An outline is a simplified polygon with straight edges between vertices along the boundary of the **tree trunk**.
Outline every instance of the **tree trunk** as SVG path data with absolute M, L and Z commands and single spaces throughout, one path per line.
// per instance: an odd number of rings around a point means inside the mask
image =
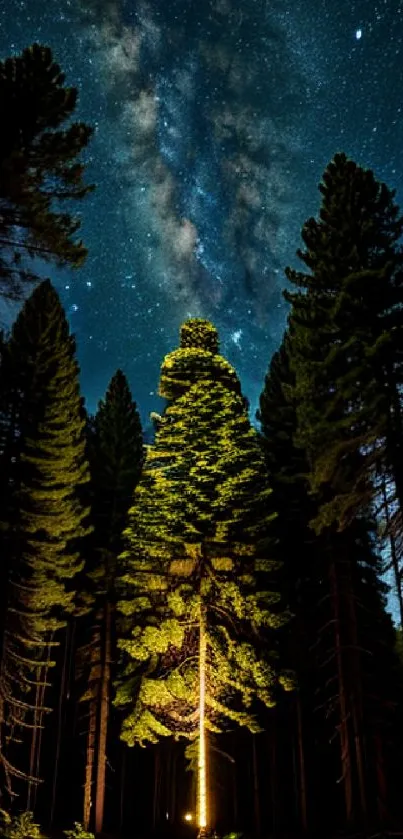
M 383 745 L 381 736 L 378 730 L 375 735 L 374 740 L 376 766 L 377 778 L 377 807 L 380 826 L 383 827 L 387 824 L 389 815 L 387 807 L 387 784 L 385 774 L 385 769 L 383 753 Z
M 345 684 L 344 664 L 342 650 L 340 603 L 340 596 L 335 563 L 332 561 L 329 571 L 330 583 L 334 614 L 335 642 L 335 650 L 337 665 L 338 689 L 338 693 L 340 713 L 340 718 L 338 727 L 339 731 L 341 751 L 341 757 L 342 779 L 344 792 L 346 819 L 348 824 L 352 819 L 352 783 L 351 760 L 350 746 L 348 728 L 348 709 Z
M 277 777 L 277 754 L 276 731 L 276 708 L 274 707 L 271 712 L 270 741 L 270 784 L 271 804 L 272 826 L 272 833 L 276 834 L 277 830 L 278 812 Z
M 169 779 L 169 809 L 170 817 L 174 824 L 176 817 L 176 801 L 177 779 L 177 754 L 175 746 L 175 743 L 171 743 L 172 757 L 171 772 L 171 776 Z
M 159 747 L 160 746 L 156 745 L 154 757 L 154 786 L 153 809 L 153 829 L 155 833 L 159 822 L 159 807 L 160 797 L 161 775 L 160 758 L 159 751 Z
M 366 785 L 364 747 L 364 722 L 362 688 L 362 679 L 357 622 L 356 607 L 354 596 L 351 566 L 347 559 L 346 564 L 347 570 L 346 579 L 349 619 L 349 624 L 351 631 L 351 658 L 352 662 L 351 707 L 351 714 L 353 727 L 355 752 L 359 793 L 361 816 L 362 821 L 366 822 L 368 815 Z
M 90 823 L 92 802 L 92 789 L 96 739 L 97 717 L 97 697 L 90 699 L 89 708 L 89 717 L 87 739 L 85 776 L 84 791 L 83 822 L 84 829 L 88 831 Z
M 95 834 L 102 833 L 103 826 L 105 795 L 106 763 L 106 756 L 109 710 L 110 693 L 111 659 L 112 606 L 106 598 L 104 614 L 104 637 L 101 679 L 100 694 L 99 724 L 97 758 L 96 791 L 95 820 Z
M 32 811 L 32 801 L 34 784 L 34 780 L 37 776 L 35 770 L 37 762 L 37 746 L 40 718 L 41 689 L 38 683 L 35 689 L 35 705 L 34 710 L 32 734 L 30 754 L 30 758 L 29 775 L 27 792 L 26 811 Z M 39 684 L 42 680 L 42 668 L 35 671 Z
M 255 831 L 255 835 L 259 838 L 261 835 L 261 818 L 260 807 L 259 784 L 259 777 L 256 742 L 256 734 L 252 733 L 252 757 L 253 779 L 254 803 Z
M 300 694 L 297 692 L 296 701 L 297 731 L 298 752 L 299 774 L 300 823 L 304 833 L 308 832 L 307 806 L 306 783 L 305 755 L 303 737 L 302 712 Z
M 66 692 L 67 668 L 70 634 L 70 627 L 67 623 L 64 647 L 61 683 L 59 690 L 57 729 L 56 747 L 55 762 L 52 789 L 52 796 L 50 816 L 50 827 L 53 826 L 55 812 L 58 776 L 62 733 L 62 723 L 63 705 Z
M 122 834 L 124 827 L 124 810 L 125 794 L 126 772 L 126 748 L 122 748 L 122 742 L 120 742 L 121 762 L 121 772 L 120 795 L 120 816 L 119 833 Z

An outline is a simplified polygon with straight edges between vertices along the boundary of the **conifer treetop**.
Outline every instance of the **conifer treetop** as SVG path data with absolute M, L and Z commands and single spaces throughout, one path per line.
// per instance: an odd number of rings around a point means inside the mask
M 62 203 L 83 199 L 94 187 L 84 182 L 85 166 L 79 155 L 86 148 L 93 132 L 92 127 L 80 122 L 70 122 L 77 102 L 77 89 L 65 85 L 65 77 L 48 47 L 34 44 L 18 55 L 0 62 L 0 111 L 7 116 L 0 136 L 0 276 L 2 293 L 14 299 L 20 298 L 24 283 L 31 283 L 39 279 L 31 259 L 39 255 L 41 259 L 62 266 L 80 267 L 85 260 L 87 252 L 83 243 L 76 235 L 80 228 L 80 218 L 67 213 Z
M 190 318 L 181 325 L 180 332 L 180 344 L 182 348 L 189 347 L 204 349 L 214 354 L 218 354 L 219 350 L 219 343 L 218 332 L 215 326 L 208 320 L 200 318 Z
M 225 388 L 241 396 L 241 387 L 239 379 L 232 365 L 222 356 L 218 353 L 219 347 L 218 332 L 210 321 L 199 318 L 190 318 L 181 326 L 180 335 L 180 347 L 165 356 L 161 369 L 161 374 L 159 388 L 159 395 L 171 401 L 180 397 L 185 393 L 197 382 L 221 382 Z

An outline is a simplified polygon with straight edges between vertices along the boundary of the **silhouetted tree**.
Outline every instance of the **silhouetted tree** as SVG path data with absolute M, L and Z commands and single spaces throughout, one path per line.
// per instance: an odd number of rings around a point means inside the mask
M 133 493 L 140 477 L 144 456 L 144 448 L 140 417 L 125 376 L 121 370 L 117 370 L 110 382 L 104 400 L 100 401 L 97 413 L 89 428 L 89 453 L 91 476 L 92 518 L 94 525 L 87 574 L 90 579 L 89 595 L 92 599 L 90 615 L 86 622 L 90 624 L 90 643 L 79 652 L 86 671 L 87 687 L 83 697 L 89 704 L 86 771 L 84 790 L 84 826 L 88 829 L 93 796 L 95 801 L 95 830 L 98 834 L 103 828 L 104 800 L 111 684 L 115 658 L 115 580 L 117 555 L 122 551 L 122 534 L 128 509 L 132 502 Z M 95 791 L 92 797 L 95 770 Z
M 310 495 L 307 477 L 307 465 L 303 449 L 296 447 L 294 440 L 297 427 L 296 407 L 293 392 L 295 378 L 290 366 L 289 335 L 285 333 L 281 345 L 273 356 L 264 383 L 257 415 L 261 428 L 263 449 L 273 493 L 273 505 L 277 513 L 271 531 L 276 541 L 276 552 L 282 564 L 282 589 L 293 618 L 283 629 L 280 635 L 281 659 L 294 669 L 297 677 L 297 687 L 286 706 L 282 702 L 277 714 L 283 715 L 285 722 L 277 725 L 277 752 L 288 756 L 287 766 L 292 765 L 292 778 L 288 775 L 283 783 L 281 778 L 277 778 L 277 806 L 285 820 L 292 818 L 294 811 L 289 807 L 288 792 L 282 800 L 282 789 L 288 789 L 291 782 L 298 790 L 298 828 L 306 831 L 320 820 L 315 772 L 319 774 L 316 751 L 311 749 L 312 731 L 319 728 L 318 714 L 313 714 L 316 698 L 315 693 L 318 683 L 315 653 L 311 650 L 317 630 L 317 607 L 322 591 L 319 569 L 320 541 L 309 526 L 316 509 L 314 501 Z M 281 767 L 275 765 L 274 772 L 278 775 Z M 320 769 L 324 778 L 323 762 Z
M 75 237 L 81 222 L 64 210 L 64 202 L 72 200 L 80 200 L 93 188 L 83 183 L 84 165 L 78 157 L 86 147 L 93 130 L 83 123 L 72 123 L 66 128 L 60 127 L 74 114 L 77 98 L 77 89 L 65 86 L 65 77 L 48 48 L 35 44 L 16 56 L 0 62 L 0 112 L 7 116 L 3 120 L 0 141 L 0 292 L 13 299 L 21 297 L 25 283 L 38 279 L 33 257 L 60 265 L 81 266 L 87 252 L 82 242 Z
M 378 642 L 383 644 L 393 658 L 393 645 L 385 612 L 384 589 L 379 579 L 383 569 L 375 548 L 371 503 L 376 491 L 367 452 L 371 437 L 360 435 L 351 397 L 356 377 L 362 382 L 362 416 L 368 418 L 373 408 L 374 389 L 365 390 L 364 379 L 369 380 L 369 367 L 361 374 L 357 372 L 354 346 L 360 344 L 360 311 L 365 309 L 365 301 L 357 307 L 357 322 L 350 315 L 338 323 L 337 312 L 346 294 L 339 292 L 344 274 L 355 270 L 355 259 L 369 260 L 368 254 L 379 255 L 382 236 L 376 226 L 377 210 L 370 206 L 372 177 L 364 174 L 368 192 L 365 200 L 354 190 L 356 167 L 342 155 L 337 155 L 325 174 L 321 190 L 324 195 L 320 223 L 311 218 L 304 227 L 302 235 L 309 251 L 299 254 L 313 273 L 307 275 L 287 270 L 287 277 L 302 290 L 284 293 L 291 304 L 289 319 L 290 366 L 295 380 L 291 390 L 296 412 L 295 444 L 303 448 L 306 464 L 306 473 L 316 507 L 311 523 L 320 538 L 321 574 L 325 583 L 319 611 L 318 648 L 325 652 L 321 673 L 329 678 L 322 685 L 322 700 L 340 735 L 340 750 L 347 822 L 366 822 L 373 812 L 374 789 L 380 802 L 388 785 L 378 769 L 382 762 L 379 758 L 380 731 L 397 695 L 380 675 L 381 663 L 375 657 L 375 636 L 372 631 L 376 625 Z M 374 694 L 367 684 L 375 682 L 383 686 L 376 692 L 377 713 L 373 711 Z M 340 349 L 349 332 L 351 349 L 339 358 Z M 339 387 L 337 374 L 342 371 L 352 388 Z M 333 463 L 334 469 L 323 470 L 326 461 Z M 375 264 L 366 264 L 366 271 L 375 270 Z M 333 684 L 337 685 L 336 696 L 328 688 Z M 381 821 L 385 814 L 383 802 L 379 814 Z M 342 444 L 354 437 L 354 445 Z
M 403 547 L 402 509 L 403 501 L 403 426 L 400 391 L 403 380 L 403 250 L 399 241 L 403 232 L 403 218 L 395 201 L 395 192 L 376 179 L 370 170 L 365 170 L 339 153 L 326 169 L 320 186 L 322 201 L 319 220 L 310 218 L 303 227 L 302 236 L 306 250 L 297 252 L 311 273 L 287 270 L 287 277 L 300 290 L 284 295 L 293 304 L 292 317 L 296 327 L 294 346 L 298 357 L 298 373 L 296 386 L 298 391 L 299 441 L 310 453 L 311 461 L 309 479 L 314 492 L 323 482 L 332 486 L 331 498 L 323 499 L 315 521 L 317 531 L 334 523 L 340 530 L 370 502 L 375 501 L 386 522 L 386 531 L 392 538 L 392 563 L 402 616 L 401 566 Z

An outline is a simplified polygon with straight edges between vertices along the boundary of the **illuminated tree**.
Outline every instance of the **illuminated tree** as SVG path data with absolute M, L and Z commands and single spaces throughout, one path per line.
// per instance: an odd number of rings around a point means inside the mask
M 80 226 L 80 221 L 64 211 L 63 205 L 66 201 L 82 199 L 91 188 L 83 182 L 84 165 L 77 159 L 87 145 L 93 130 L 83 123 L 74 123 L 63 129 L 60 127 L 74 114 L 77 98 L 77 89 L 65 86 L 65 76 L 54 61 L 50 49 L 35 44 L 18 55 L 0 62 L 0 112 L 7 115 L 3 122 L 0 140 L 0 280 L 2 293 L 15 299 L 22 294 L 24 284 L 37 279 L 32 258 L 38 256 L 43 260 L 76 267 L 82 264 L 86 255 L 85 246 L 74 237 Z
M 149 450 L 125 533 L 127 548 L 122 557 L 122 599 L 118 606 L 124 616 L 125 636 L 118 643 L 124 653 L 116 703 L 127 708 L 122 734 L 128 744 L 155 742 L 162 736 L 186 737 L 198 743 L 200 827 L 206 827 L 205 731 L 218 733 L 228 721 L 257 729 L 253 711 L 255 699 L 272 706 L 278 679 L 272 630 L 279 627 L 286 618 L 279 605 L 278 581 L 269 577 L 279 566 L 271 557 L 270 525 L 274 517 L 264 460 L 256 431 L 252 429 L 235 372 L 217 353 L 216 335 L 210 323 L 195 319 L 182 326 L 182 347 L 163 360 L 160 395 L 175 397 L 159 420 L 155 443 Z M 283 684 L 291 685 L 287 674 L 283 674 Z M 191 341 L 192 329 L 196 335 L 194 347 Z
M 91 809 L 93 776 L 95 766 L 95 833 L 101 833 L 103 826 L 108 729 L 110 710 L 111 673 L 115 656 L 115 587 L 116 559 L 122 548 L 122 535 L 127 511 L 140 476 L 144 455 L 143 438 L 140 417 L 126 378 L 121 370 L 117 370 L 110 382 L 104 399 L 100 401 L 89 435 L 89 454 L 91 477 L 92 518 L 94 530 L 90 538 L 91 549 L 87 569 L 91 610 L 88 618 L 90 641 L 81 651 L 80 657 L 86 672 L 87 687 L 83 699 L 89 703 L 86 773 L 84 789 L 84 827 L 88 829 Z
M 80 539 L 88 533 L 88 511 L 82 500 L 82 487 L 89 479 L 84 430 L 85 420 L 79 386 L 75 347 L 58 295 L 48 280 L 37 287 L 19 314 L 3 356 L 3 387 L 7 387 L 3 403 L 7 402 L 13 431 L 2 454 L 3 479 L 8 478 L 9 505 L 6 514 L 8 564 L 7 605 L 0 674 L 1 732 L 1 760 L 9 789 L 12 775 L 29 780 L 28 810 L 32 784 L 37 778 L 45 689 L 58 641 L 55 635 L 66 624 L 66 618 L 74 609 L 74 578 L 83 567 L 79 552 Z M 30 731 L 33 736 L 26 769 L 17 768 L 10 759 L 15 743 Z

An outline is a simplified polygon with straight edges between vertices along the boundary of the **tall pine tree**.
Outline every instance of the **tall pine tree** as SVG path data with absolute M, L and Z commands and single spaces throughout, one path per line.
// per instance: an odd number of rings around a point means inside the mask
M 85 620 L 91 641 L 79 652 L 86 676 L 87 687 L 83 697 L 89 704 L 86 771 L 84 790 L 84 825 L 88 830 L 92 803 L 94 799 L 94 825 L 96 834 L 102 832 L 104 811 L 107 747 L 113 748 L 109 731 L 111 685 L 116 657 L 116 641 L 115 582 L 117 557 L 123 548 L 122 537 L 127 512 L 132 502 L 133 494 L 140 477 L 144 456 L 144 449 L 141 423 L 136 404 L 133 400 L 126 377 L 121 370 L 117 370 L 110 382 L 104 399 L 100 401 L 97 413 L 89 428 L 89 453 L 91 476 L 92 518 L 94 530 L 90 538 L 90 557 L 87 567 L 88 589 L 92 604 L 89 616 Z M 116 721 L 112 719 L 115 724 L 113 732 L 116 736 Z
M 312 712 L 317 702 L 315 693 L 318 683 L 314 654 L 312 650 L 317 629 L 317 605 L 322 593 L 319 562 L 320 542 L 309 526 L 316 509 L 313 499 L 310 495 L 304 451 L 296 446 L 294 440 L 297 427 L 296 407 L 293 392 L 295 378 L 291 369 L 289 334 L 285 333 L 281 345 L 273 356 L 265 380 L 257 415 L 261 428 L 263 449 L 273 492 L 273 504 L 277 513 L 272 527 L 278 557 L 282 564 L 282 581 L 284 594 L 293 617 L 281 633 L 281 656 L 296 672 L 297 688 L 286 703 L 281 703 L 277 713 L 281 716 L 277 726 L 277 751 L 275 771 L 279 776 L 277 780 L 277 811 L 286 829 L 306 831 L 320 825 L 320 808 L 317 802 L 325 800 L 325 768 L 323 757 L 319 767 L 318 750 L 310 748 L 314 731 L 317 738 L 321 737 L 318 715 Z M 289 805 L 288 790 L 291 783 L 297 791 L 296 812 Z M 322 732 L 323 740 L 329 732 Z M 284 776 L 279 775 L 283 766 Z
M 371 503 L 376 491 L 373 479 L 374 429 L 365 437 L 365 423 L 373 410 L 375 393 L 370 369 L 357 373 L 356 349 L 363 337 L 360 311 L 365 309 L 364 285 L 361 304 L 356 306 L 357 320 L 354 325 L 353 306 L 348 316 L 338 322 L 335 316 L 345 296 L 344 291 L 338 296 L 344 276 L 348 275 L 352 283 L 361 263 L 367 282 L 374 274 L 377 260 L 381 261 L 381 244 L 388 241 L 388 226 L 397 215 L 392 206 L 383 230 L 377 189 L 373 190 L 371 176 L 357 174 L 357 180 L 367 186 L 366 198 L 355 189 L 357 166 L 338 154 L 325 174 L 321 187 L 324 197 L 319 223 L 310 218 L 301 233 L 309 250 L 299 254 L 311 270 L 309 275 L 287 270 L 287 276 L 302 290 L 285 294 L 292 306 L 289 318 L 290 362 L 295 381 L 292 391 L 297 420 L 294 442 L 304 450 L 307 467 L 306 473 L 313 493 L 316 510 L 312 523 L 320 537 L 323 576 L 328 592 L 321 601 L 322 622 L 318 632 L 324 652 L 328 645 L 327 665 L 322 667 L 325 676 L 331 662 L 335 665 L 336 696 L 329 693 L 328 686 L 333 683 L 330 674 L 322 689 L 323 700 L 335 720 L 339 732 L 347 822 L 365 822 L 373 813 L 374 789 L 379 803 L 378 818 L 384 818 L 385 776 L 379 767 L 383 765 L 381 751 L 384 740 L 380 733 L 396 694 L 385 678 L 382 661 L 375 656 L 375 645 L 381 643 L 393 654 L 392 633 L 385 612 L 384 592 L 380 579 L 382 568 L 374 543 L 374 527 Z M 338 384 L 339 371 L 352 386 L 344 390 Z M 354 403 L 355 378 L 364 386 Z M 371 682 L 380 684 L 376 698 L 367 686 Z M 360 401 L 363 421 L 357 420 L 355 413 Z M 324 461 L 332 463 L 334 468 L 322 472 Z M 371 285 L 367 293 L 377 295 L 376 288 Z M 383 205 L 388 204 L 388 196 L 382 191 Z M 382 272 L 387 271 L 387 259 L 382 262 Z M 393 258 L 385 244 L 388 260 Z M 345 353 L 339 355 L 345 341 Z M 330 461 L 337 448 L 339 454 Z M 377 712 L 372 709 L 374 699 Z
M 15 323 L 3 356 L 3 385 L 6 389 L 8 412 L 14 431 L 3 453 L 3 472 L 8 478 L 9 505 L 6 514 L 8 564 L 6 610 L 0 673 L 1 733 L 1 760 L 9 791 L 13 775 L 29 780 L 29 792 L 38 775 L 45 690 L 58 641 L 57 634 L 74 608 L 74 578 L 84 566 L 78 549 L 80 541 L 88 532 L 88 511 L 82 500 L 82 486 L 90 480 L 85 448 L 85 418 L 80 394 L 74 341 L 58 296 L 49 280 L 38 286 L 24 306 Z M 16 745 L 21 737 L 25 746 L 27 733 L 31 736 L 30 751 Z M 33 803 L 28 796 L 28 807 Z
M 403 380 L 403 249 L 400 241 L 403 231 L 403 218 L 395 201 L 395 192 L 344 155 L 339 154 L 329 163 L 320 186 L 322 201 L 319 220 L 309 219 L 301 232 L 306 249 L 297 253 L 311 273 L 287 270 L 287 277 L 299 290 L 285 295 L 292 304 L 292 322 L 296 327 L 300 424 L 299 441 L 312 453 L 311 486 L 314 491 L 324 483 L 332 484 L 331 498 L 324 500 L 315 521 L 317 531 L 334 522 L 341 529 L 370 502 L 375 502 L 392 540 L 392 562 L 402 615 L 403 601 L 401 587 L 403 487 L 403 422 L 400 392 Z M 313 328 L 318 351 L 310 358 Z
M 118 642 L 124 653 L 116 703 L 128 707 L 123 727 L 123 737 L 129 744 L 155 742 L 162 736 L 184 736 L 198 744 L 199 769 L 205 769 L 205 732 L 218 733 L 227 719 L 256 729 L 253 708 L 256 698 L 271 706 L 279 676 L 276 670 L 276 648 L 270 633 L 282 624 L 286 616 L 280 611 L 277 581 L 269 576 L 278 566 L 271 558 L 270 524 L 273 518 L 265 466 L 257 434 L 251 427 L 235 371 L 218 354 L 218 340 L 213 326 L 195 318 L 182 326 L 182 346 L 163 361 L 160 394 L 172 400 L 159 421 L 155 444 L 149 451 L 126 531 L 127 548 L 123 556 L 122 590 L 125 595 L 119 606 L 126 620 L 126 636 Z M 206 821 L 206 790 L 203 772 L 199 773 L 199 817 L 202 828 Z M 280 679 L 289 687 L 290 679 L 285 673 Z

